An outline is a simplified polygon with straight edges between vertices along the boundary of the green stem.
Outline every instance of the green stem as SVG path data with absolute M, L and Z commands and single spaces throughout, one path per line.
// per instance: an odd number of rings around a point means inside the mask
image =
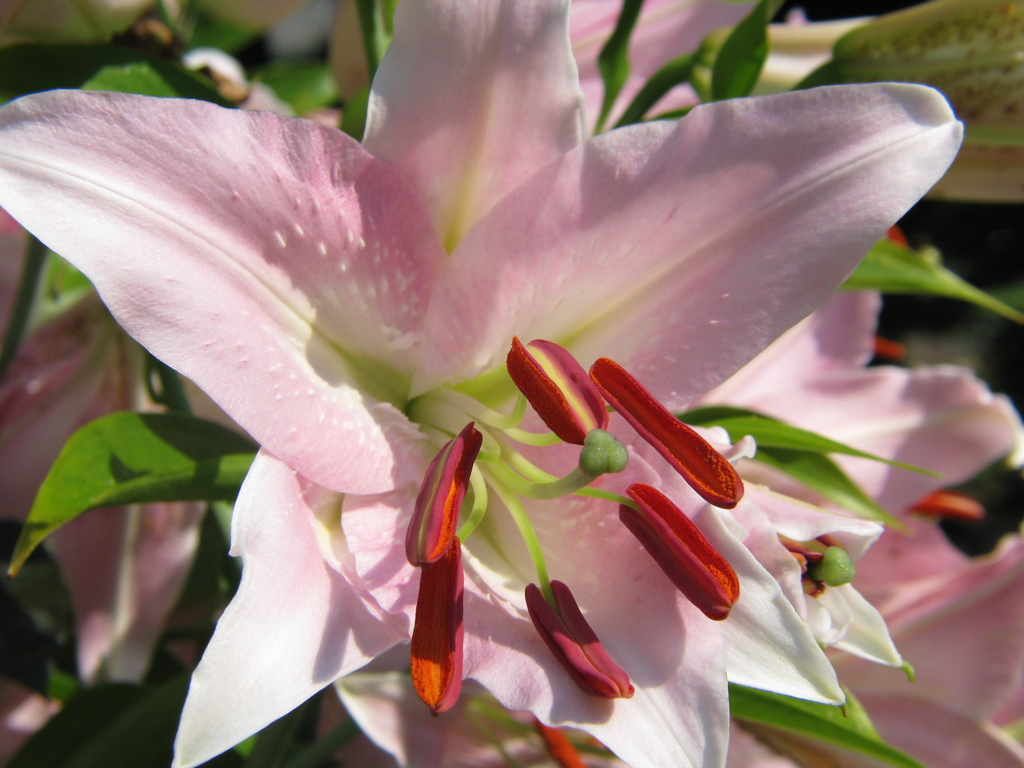
M 36 296 L 40 278 L 45 262 L 48 249 L 35 237 L 29 236 L 28 245 L 14 303 L 9 316 L 0 351 L 0 380 L 15 357 L 23 338 Z
M 356 0 L 356 5 L 370 80 L 372 80 L 383 56 L 385 47 L 382 29 L 382 19 L 375 0 Z

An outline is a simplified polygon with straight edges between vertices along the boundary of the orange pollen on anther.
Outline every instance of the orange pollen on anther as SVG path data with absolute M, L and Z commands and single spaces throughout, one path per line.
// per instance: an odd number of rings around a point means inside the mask
M 434 562 L 447 552 L 455 533 L 461 508 L 475 460 L 482 444 L 482 436 L 471 421 L 457 437 L 445 445 L 430 464 L 417 497 L 406 537 L 406 557 L 412 565 L 419 566 Z
M 582 760 L 579 753 L 562 730 L 544 725 L 540 720 L 534 718 L 535 727 L 544 742 L 549 754 L 561 768 L 588 768 Z
M 417 693 L 435 715 L 450 709 L 456 702 L 461 691 L 463 660 L 463 575 L 461 561 L 461 544 L 458 537 L 454 537 L 448 550 L 441 559 L 422 568 L 411 647 L 411 669 L 413 684 Z
M 982 520 L 985 516 L 985 509 L 977 500 L 965 494 L 950 490 L 939 490 L 927 495 L 911 507 L 910 511 L 926 517 L 945 519 L 954 519 L 966 521 L 975 521 Z
M 592 367 L 590 374 L 601 393 L 608 401 L 644 439 L 658 451 L 703 499 L 718 507 L 731 509 L 741 500 L 744 491 L 742 479 L 730 462 L 699 434 L 674 416 L 645 388 L 634 377 L 609 358 L 599 358 Z

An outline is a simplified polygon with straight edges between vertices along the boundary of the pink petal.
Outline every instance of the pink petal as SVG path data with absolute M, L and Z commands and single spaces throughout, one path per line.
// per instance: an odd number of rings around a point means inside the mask
M 788 394 L 792 395 L 794 404 L 787 416 L 792 420 L 800 415 L 799 403 L 803 391 L 802 387 L 830 374 L 862 368 L 872 359 L 874 350 L 874 334 L 881 305 L 881 295 L 871 292 L 841 292 L 832 296 L 815 312 L 785 333 L 742 368 L 691 406 L 717 403 L 762 410 L 765 402 L 769 403 Z
M 1024 748 L 991 725 L 977 722 L 940 706 L 914 698 L 891 695 L 882 696 L 870 695 L 860 697 L 883 739 L 931 768 L 1020 768 L 1024 763 Z
M 5 678 L 0 678 L 0 765 L 6 765 L 27 738 L 46 723 L 49 718 L 59 710 L 58 703 L 32 691 L 18 683 Z
M 442 251 L 416 195 L 398 175 L 340 132 L 314 123 L 270 114 L 225 110 L 203 102 L 80 92 L 50 92 L 18 100 L 3 111 L 2 202 L 14 216 L 88 275 L 122 326 L 160 358 L 194 380 L 244 428 L 277 455 L 323 485 L 343 491 L 385 491 L 397 481 L 395 447 L 409 431 L 405 417 L 383 399 L 403 399 L 401 375 L 415 368 L 417 334 Z
M 202 511 L 200 504 L 166 504 L 94 510 L 54 533 L 52 540 L 61 571 L 71 595 L 74 610 L 80 674 L 85 680 L 138 681 L 146 674 L 154 647 L 179 596 L 192 563 Z
M 21 521 L 28 513 L 39 487 L 68 437 L 79 427 L 102 415 L 134 406 L 125 382 L 138 372 L 121 364 L 139 351 L 116 327 L 95 296 L 84 300 L 34 331 L 23 342 L 0 387 L 0 485 L 4 490 L 5 502 L 0 516 Z
M 585 367 L 600 355 L 618 360 L 673 409 L 717 384 L 820 303 L 847 276 L 870 246 L 942 174 L 958 146 L 961 132 L 944 99 L 933 90 L 892 84 L 828 88 L 703 105 L 678 123 L 649 123 L 598 136 L 536 174 L 498 205 L 469 232 L 446 265 L 427 320 L 426 372 L 417 389 L 436 379 L 459 379 L 496 365 L 511 336 L 545 338 L 568 347 Z M 458 319 L 473 317 L 477 331 L 468 344 Z
M 1007 538 L 993 556 L 971 562 L 954 572 L 905 584 L 881 608 L 897 646 L 918 673 L 913 685 L 906 684 L 899 673 L 854 660 L 842 664 L 842 674 L 857 694 L 899 695 L 937 702 L 976 720 L 989 718 L 1018 687 L 1024 673 L 1024 605 L 1020 598 L 1024 584 L 1024 542 L 1017 536 Z
M 626 607 L 630 597 L 640 598 L 642 582 L 618 585 L 613 607 L 593 605 L 586 615 L 611 655 L 627 670 L 635 686 L 634 696 L 627 700 L 598 699 L 583 693 L 550 653 L 529 620 L 522 617 L 517 609 L 501 601 L 467 592 L 466 615 L 466 674 L 483 684 L 508 709 L 533 711 L 545 724 L 575 726 L 592 734 L 633 768 L 673 765 L 693 767 L 720 763 L 725 755 L 724 733 L 727 714 L 724 663 L 716 626 L 690 606 L 680 606 L 687 619 L 678 612 L 663 610 L 676 599 L 674 588 L 667 581 L 664 591 L 651 584 L 631 610 Z M 635 738 L 639 729 L 647 735 L 643 740 Z M 618 634 L 613 628 L 614 621 L 620 622 Z M 622 631 L 623 625 L 632 628 L 628 634 Z
M 468 228 L 523 179 L 578 144 L 583 136 L 581 102 L 575 65 L 568 43 L 568 1 L 533 3 L 509 0 L 467 4 L 458 0 L 428 0 L 400 5 L 394 17 L 395 36 L 373 82 L 364 144 L 372 153 L 399 168 L 428 203 L 432 218 L 448 250 L 453 249 Z
M 317 487 L 268 454 L 261 451 L 242 488 L 232 520 L 232 550 L 244 558 L 243 578 L 238 592 L 222 616 L 192 680 L 176 742 L 175 768 L 188 768 L 219 754 L 289 711 L 338 678 L 358 668 L 405 637 L 386 624 L 340 571 L 327 542 L 340 524 L 341 496 Z
M 886 508 L 900 512 L 936 488 L 958 484 L 1016 448 L 1021 432 L 1020 420 L 1007 398 L 994 394 L 970 370 L 951 366 L 934 366 L 910 370 L 894 367 L 875 367 L 822 376 L 818 381 L 760 398 L 753 408 L 872 453 L 940 473 L 939 478 L 897 469 L 876 461 L 843 457 L 839 459 L 851 476 Z
M 884 606 L 897 595 L 912 586 L 928 591 L 930 587 L 926 586 L 933 577 L 943 580 L 953 574 L 962 572 L 968 565 L 969 558 L 952 544 L 938 525 L 933 521 L 910 516 L 900 522 L 906 526 L 905 530 L 888 529 L 864 556 L 863 567 L 858 571 L 857 586 L 875 605 Z

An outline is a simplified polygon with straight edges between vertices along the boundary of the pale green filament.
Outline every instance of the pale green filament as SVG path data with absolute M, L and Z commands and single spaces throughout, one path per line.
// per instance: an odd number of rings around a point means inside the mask
M 504 429 L 504 434 L 517 442 L 533 446 L 542 447 L 550 446 L 560 443 L 561 439 L 555 434 L 551 432 L 543 433 L 535 433 L 515 428 Z
M 532 561 L 540 583 L 540 587 L 546 599 L 553 604 L 554 600 L 547 569 L 538 537 L 518 496 L 508 488 L 496 477 L 492 477 L 493 482 L 488 483 L 502 501 L 517 527 Z M 495 469 L 502 468 L 501 463 L 487 468 L 493 474 Z
M 482 520 L 486 512 L 488 503 L 488 496 L 487 485 L 478 467 L 474 466 L 470 476 L 470 484 L 473 494 L 473 503 L 467 520 L 460 528 L 456 534 L 463 543 L 476 528 Z

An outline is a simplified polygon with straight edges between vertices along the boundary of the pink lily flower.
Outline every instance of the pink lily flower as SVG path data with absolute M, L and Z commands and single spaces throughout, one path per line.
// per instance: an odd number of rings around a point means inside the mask
M 852 654 L 832 656 L 841 679 L 867 707 L 884 738 L 928 765 L 945 768 L 982 764 L 1005 767 L 1024 765 L 1024 753 L 989 721 L 1020 688 L 1024 657 L 1024 634 L 1017 626 L 1024 618 L 1018 595 L 1024 575 L 1024 550 L 1019 537 L 1007 537 L 993 556 L 971 560 L 952 547 L 935 525 L 906 517 L 906 508 L 935 489 L 962 482 L 1004 455 L 1019 464 L 1022 428 L 1018 414 L 1004 395 L 994 395 L 969 370 L 948 365 L 907 369 L 891 366 L 864 367 L 873 354 L 879 296 L 869 293 L 836 295 L 808 319 L 794 327 L 737 374 L 694 404 L 726 403 L 751 408 L 877 454 L 940 472 L 940 478 L 913 473 L 868 460 L 841 457 L 845 470 L 893 513 L 905 517 L 910 533 L 889 529 L 869 551 L 849 549 L 858 559 L 857 591 L 863 592 L 859 632 L 833 645 Z M 773 573 L 770 530 L 775 529 L 797 539 L 811 539 L 818 534 L 870 523 L 834 516 L 831 522 L 811 510 L 766 500 L 755 485 L 747 484 L 767 516 L 768 537 L 744 540 Z M 728 765 L 739 767 L 791 765 L 789 761 L 734 727 Z M 897 647 L 918 673 L 913 685 L 900 673 L 867 662 L 885 662 L 885 645 Z M 818 503 L 818 498 L 741 464 L 741 472 Z M 808 743 L 776 734 L 781 754 Z M 814 603 L 791 584 L 788 593 L 797 607 Z M 777 558 L 773 561 L 792 571 L 792 559 Z M 758 521 L 743 520 L 754 532 Z M 887 666 L 899 666 L 899 654 Z M 791 526 L 811 527 L 797 533 Z
M 752 2 L 723 2 L 719 0 L 646 0 L 630 39 L 629 52 L 630 73 L 609 115 L 608 125 L 612 126 L 649 78 L 662 66 L 677 57 L 696 50 L 706 35 L 718 29 L 737 24 L 755 7 Z M 569 32 L 573 53 L 579 72 L 579 77 L 589 129 L 593 131 L 604 97 L 604 84 L 597 65 L 598 56 L 614 30 L 622 8 L 620 0 L 573 0 L 570 7 Z M 350 98 L 367 85 L 368 74 L 355 3 L 351 0 L 341 0 L 333 29 L 330 52 L 332 71 L 344 97 Z M 695 105 L 700 100 L 688 84 L 673 89 L 658 102 L 652 114 Z
M 84 680 L 137 681 L 147 672 L 151 653 L 183 586 L 197 541 L 200 504 L 157 504 L 134 508 L 122 507 L 96 510 L 68 524 L 52 536 L 52 548 L 70 593 L 76 626 L 79 671 Z M 55 318 L 33 330 L 24 341 L 0 385 L 0 483 L 5 499 L 3 517 L 20 521 L 28 514 L 39 486 L 67 438 L 81 425 L 105 414 L 143 405 L 141 391 L 141 350 L 119 330 L 95 296 L 87 296 Z M 23 232 L 16 247 L 0 254 L 2 266 L 19 265 L 25 242 Z
M 721 403 L 749 408 L 881 456 L 931 470 L 939 476 L 918 474 L 866 459 L 837 457 L 850 476 L 894 514 L 902 514 L 910 505 L 937 489 L 962 482 L 1003 456 L 1019 453 L 1023 431 L 1018 414 L 1005 396 L 995 395 L 968 369 L 951 366 L 932 366 L 909 369 L 892 366 L 865 367 L 873 355 L 879 296 L 869 293 L 835 295 L 822 308 L 787 333 L 726 382 L 695 402 L 694 406 Z M 846 538 L 845 547 L 856 560 L 881 533 L 881 527 L 788 503 L 785 497 L 749 486 L 767 517 L 743 521 L 752 531 L 764 525 L 769 533 L 746 540 L 759 559 L 782 581 L 799 612 L 810 620 L 816 636 L 823 643 L 893 667 L 902 663 L 875 608 L 850 583 L 805 594 L 793 555 L 802 558 L 797 542 L 838 535 Z M 749 480 L 766 483 L 771 488 L 815 504 L 830 506 L 828 502 L 783 476 L 751 463 L 740 463 L 740 472 Z M 894 582 L 891 564 L 861 570 L 856 585 L 875 599 Z M 770 532 L 773 527 L 788 544 L 782 545 Z
M 886 509 L 898 516 L 930 492 L 963 482 L 1003 456 L 1016 467 L 1024 457 L 1024 426 L 1007 397 L 993 393 L 968 369 L 947 364 L 908 369 L 896 366 L 866 366 L 873 356 L 880 298 L 876 293 L 839 293 L 718 388 L 691 404 L 695 406 L 721 403 L 755 410 L 882 457 L 929 469 L 939 477 L 915 473 L 863 458 L 835 457 L 847 473 Z M 805 492 L 793 492 L 816 504 L 824 500 Z
M 232 551 L 244 557 L 244 578 L 194 676 L 177 741 L 176 766 L 193 766 L 240 741 L 325 686 L 412 635 L 418 573 L 405 556 L 406 533 L 420 481 L 440 446 L 474 420 L 486 431 L 475 498 L 491 498 L 482 532 L 464 540 L 464 675 L 479 681 L 510 709 L 531 711 L 548 724 L 578 724 L 636 766 L 722 764 L 728 725 L 726 679 L 830 702 L 841 698 L 825 659 L 774 581 L 737 540 L 726 523 L 666 467 L 634 452 L 630 477 L 661 488 L 690 516 L 739 577 L 741 595 L 727 620 L 712 622 L 682 596 L 616 518 L 616 504 L 573 496 L 557 504 L 521 501 L 494 450 L 514 433 L 506 426 L 515 391 L 503 363 L 513 336 L 555 340 L 586 364 L 606 354 L 628 367 L 666 407 L 676 409 L 721 381 L 829 295 L 888 226 L 943 173 L 961 133 L 940 96 L 914 85 L 836 88 L 701 106 L 683 121 L 636 126 L 586 141 L 565 2 L 465 3 L 405 0 L 396 12 L 394 40 L 374 82 L 364 145 L 321 125 L 271 114 L 223 110 L 207 104 L 109 94 L 51 93 L 28 97 L 3 109 L 0 198 L 13 214 L 88 274 L 115 315 L 135 338 L 198 384 L 263 446 L 234 509 Z M 584 619 L 637 689 L 632 699 L 596 699 L 580 690 L 547 648 L 527 614 L 523 588 L 536 578 L 519 532 L 532 526 L 544 558 L 567 580 Z M 559 448 L 545 466 L 563 462 L 578 449 Z
M 877 602 L 895 641 L 916 670 L 913 684 L 897 671 L 884 669 L 854 657 L 836 656 L 834 662 L 842 680 L 866 708 L 883 739 L 932 768 L 966 768 L 979 765 L 994 768 L 1019 768 L 1024 765 L 1024 748 L 992 722 L 1021 694 L 1024 669 L 1024 609 L 1019 598 L 1024 584 L 1024 540 L 1018 535 L 1006 536 L 994 553 L 971 560 L 953 547 L 934 523 L 909 519 L 909 533 L 889 530 L 861 562 L 869 566 L 865 573 L 891 574 L 884 598 L 865 590 Z M 742 727 L 733 726 L 728 768 L 791 768 L 794 764 L 786 756 L 818 755 L 822 760 L 841 751 L 778 732 L 755 732 L 757 741 Z M 873 766 L 875 762 L 843 752 L 842 764 L 855 768 Z

